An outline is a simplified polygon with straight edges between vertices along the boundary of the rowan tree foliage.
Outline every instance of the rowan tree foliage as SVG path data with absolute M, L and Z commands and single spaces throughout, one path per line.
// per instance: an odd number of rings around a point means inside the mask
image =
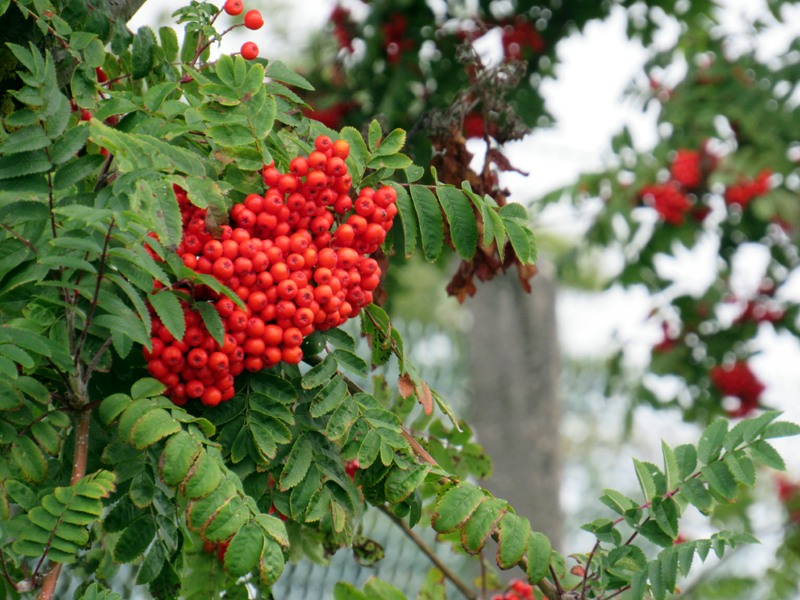
M 720 530 L 708 539 L 677 543 L 679 518 L 691 504 L 707 515 L 755 483 L 756 463 L 783 469 L 783 461 L 768 440 L 800 432 L 772 410 L 730 427 L 726 418 L 711 421 L 696 444 L 663 445 L 663 465 L 633 461 L 643 495 L 634 499 L 606 489 L 595 521 L 584 526 L 598 541 L 572 558 L 580 564 L 568 576 L 566 560 L 507 503 L 469 481 L 484 465 L 451 459 L 475 442 L 469 425 L 457 418 L 446 399 L 424 382 L 380 302 L 387 255 L 407 256 L 416 251 L 435 262 L 448 246 L 465 261 L 453 293 L 472 293 L 471 277 L 516 265 L 524 286 L 535 272 L 536 244 L 524 207 L 506 202 L 491 167 L 478 177 L 447 157 L 438 169 L 402 153 L 408 134 L 368 117 L 362 129 L 331 127 L 303 116 L 303 94 L 315 92 L 312 84 L 280 62 L 259 58 L 247 43 L 240 54 L 210 60 L 210 47 L 241 18 L 241 2 L 229 0 L 225 8 L 194 1 L 174 14 L 185 33 L 182 46 L 172 27 L 132 31 L 104 5 L 15 0 L 1 5 L 6 14 L 19 13 L 35 27 L 30 44 L 6 43 L 15 77 L 4 106 L 0 164 L 0 372 L 0 528 L 4 592 L 11 597 L 53 598 L 64 567 L 83 580 L 74 598 L 120 598 L 109 584 L 121 564 L 135 564 L 136 578 L 155 598 L 268 597 L 287 560 L 323 560 L 340 549 L 352 549 L 363 563 L 380 559 L 380 549 L 360 533 L 364 513 L 381 509 L 410 536 L 414 527 L 430 527 L 471 555 L 479 554 L 490 537 L 496 542 L 498 568 L 522 570 L 507 594 L 556 598 L 666 597 L 695 561 L 755 539 L 745 531 Z M 507 37 L 510 60 L 555 41 L 516 20 Z M 374 579 L 362 591 L 340 582 L 333 591 L 336 598 L 401 598 L 403 592 Z M 389 63 L 398 63 L 412 43 L 397 17 L 383 29 Z M 426 590 L 442 598 L 446 576 L 470 599 L 479 593 L 437 561 Z M 378 376 L 367 390 L 353 380 L 392 360 L 400 369 L 397 392 Z M 356 354 L 355 340 L 338 326 L 356 317 L 371 348 L 367 357 Z M 504 80 L 501 70 L 489 73 L 469 59 L 465 70 Z M 406 423 L 418 404 L 424 416 L 412 434 Z M 463 148 L 463 139 L 451 132 L 442 147 Z M 458 119 L 445 104 L 431 118 Z M 517 123 L 509 108 L 502 126 Z

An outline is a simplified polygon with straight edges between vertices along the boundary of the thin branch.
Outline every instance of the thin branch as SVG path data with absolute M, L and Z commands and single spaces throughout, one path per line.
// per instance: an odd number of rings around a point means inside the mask
M 421 537 L 417 534 L 401 519 L 396 516 L 385 506 L 377 507 L 404 531 L 404 532 L 436 566 L 444 575 L 448 579 L 455 585 L 468 600 L 478 600 L 475 592 L 467 585 L 454 573 L 442 561 L 425 542 Z
M 88 382 L 90 376 L 102 356 L 111 344 L 112 340 L 110 335 L 100 348 L 91 361 L 83 376 L 84 383 Z
M 3 222 L 2 226 L 4 229 L 13 235 L 18 239 L 26 246 L 35 253 L 38 254 L 38 252 L 34 246 L 30 242 L 15 231 L 9 226 Z
M 616 591 L 612 594 L 604 598 L 606 599 L 603 600 L 610 600 L 613 598 L 630 589 L 630 586 L 626 586 Z
M 17 591 L 17 585 L 10 576 L 7 570 L 6 564 L 2 552 L 0 552 L 0 564 L 2 565 L 2 569 L 5 577 L 11 586 L 13 590 Z
M 597 540 L 589 555 L 584 573 L 583 580 L 581 586 L 581 596 L 584 597 L 590 571 L 592 559 L 600 544 L 600 540 Z
M 216 36 L 209 39 L 206 43 L 202 43 L 202 40 L 198 40 L 198 48 L 195 56 L 190 66 L 193 67 L 198 59 L 200 58 L 201 54 L 215 42 L 219 42 L 221 38 L 232 30 L 236 28 L 245 26 L 244 22 L 232 26 L 227 29 L 220 34 Z M 216 17 L 213 19 L 216 20 Z
M 70 384 L 68 379 L 65 373 L 54 364 L 50 358 L 47 358 L 50 365 L 56 372 L 59 376 L 64 384 L 68 392 L 70 389 Z
M 80 340 L 75 351 L 74 361 L 77 366 L 83 347 L 83 345 L 91 323 L 91 319 L 98 302 L 99 293 L 104 269 L 107 250 L 113 227 L 115 222 L 112 216 L 105 239 L 103 250 L 100 259 L 100 265 L 98 271 L 96 286 L 94 294 L 84 325 Z
M 54 209 L 54 199 L 52 177 L 52 172 L 48 172 L 47 177 L 49 192 L 49 207 L 51 224 L 53 239 L 57 239 L 57 230 Z M 58 287 L 58 289 L 65 302 L 71 302 L 71 298 L 67 289 Z M 63 266 L 59 266 L 61 281 L 64 281 L 64 271 Z M 50 147 L 46 148 L 48 159 L 50 161 Z
M 634 531 L 630 538 L 626 541 L 624 545 L 629 545 L 637 535 L 639 531 Z M 650 520 L 650 517 L 647 517 L 642 523 L 642 525 L 649 520 Z
M 72 473 L 69 485 L 74 485 L 84 477 L 86 472 L 89 438 L 89 430 L 91 415 L 91 410 L 88 406 L 76 415 L 74 455 Z M 52 600 L 62 567 L 62 563 L 53 563 L 44 580 L 38 600 Z M 47 554 L 53 537 L 52 535 L 44 553 L 37 566 L 32 578 L 35 578 Z
M 66 412 L 70 410 L 69 408 L 65 407 L 60 407 L 46 412 L 38 417 L 32 421 L 22 430 L 18 433 L 16 437 L 19 437 L 23 435 L 36 423 L 42 420 L 51 414 L 55 412 Z
M 562 588 L 552 565 L 550 565 L 549 569 L 554 581 L 556 594 L 555 598 L 560 598 L 563 596 L 564 592 L 563 588 Z M 548 598 L 551 598 L 553 600 L 550 595 L 548 593 Z
M 114 157 L 110 152 L 106 157 L 94 188 L 94 193 L 99 192 L 106 184 L 106 177 L 112 161 Z

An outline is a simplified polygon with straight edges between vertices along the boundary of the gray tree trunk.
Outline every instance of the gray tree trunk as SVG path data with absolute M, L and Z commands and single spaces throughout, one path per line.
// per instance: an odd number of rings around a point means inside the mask
M 475 316 L 471 338 L 473 407 L 474 413 L 472 420 L 479 440 L 493 460 L 494 473 L 485 485 L 494 494 L 509 501 L 519 515 L 529 518 L 533 530 L 544 533 L 557 549 L 561 543 L 562 516 L 559 504 L 559 491 L 561 475 L 560 426 L 560 411 L 558 394 L 559 354 L 555 317 L 555 284 L 541 273 L 531 279 L 532 293 L 527 295 L 521 288 L 515 271 L 503 276 L 497 276 L 490 284 L 482 286 L 468 304 Z

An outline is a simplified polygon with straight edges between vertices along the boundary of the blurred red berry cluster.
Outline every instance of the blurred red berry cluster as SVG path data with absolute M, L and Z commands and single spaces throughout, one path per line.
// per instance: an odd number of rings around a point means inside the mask
M 640 191 L 640 198 L 647 204 L 651 206 L 656 210 L 663 220 L 672 225 L 679 226 L 684 223 L 686 213 L 692 208 L 692 204 L 686 196 L 680 191 L 679 184 L 673 180 L 665 184 L 660 184 L 647 186 Z
M 765 169 L 753 180 L 749 178 L 742 178 L 739 183 L 729 186 L 726 190 L 724 195 L 727 205 L 739 205 L 743 210 L 756 197 L 766 194 L 771 188 L 769 180 L 772 175 L 771 170 Z
M 491 600 L 534 600 L 533 587 L 529 584 L 521 580 L 516 579 L 511 581 L 506 591 L 501 594 L 496 594 L 492 596 Z
M 502 37 L 502 44 L 505 58 L 518 60 L 522 58 L 523 54 L 523 50 L 528 49 L 536 53 L 542 53 L 545 49 L 545 42 L 537 30 L 532 26 L 530 22 L 523 18 L 518 16 L 516 20 L 512 23 L 501 24 L 503 28 Z
M 679 149 L 672 163 L 670 169 L 671 178 L 679 183 L 681 187 L 687 190 L 692 190 L 698 187 L 702 181 L 703 175 L 700 166 L 700 152 L 683 149 Z
M 352 43 L 354 36 L 354 24 L 351 18 L 351 14 L 349 10 L 337 4 L 331 13 L 330 20 L 334 24 L 333 31 L 334 35 L 338 42 L 341 48 L 351 52 L 354 50 Z
M 403 53 L 410 50 L 414 49 L 415 43 L 411 38 L 404 38 L 408 27 L 407 18 L 402 13 L 395 12 L 390 15 L 389 21 L 382 26 L 382 30 L 384 35 L 383 46 L 386 52 L 388 62 L 393 65 L 397 64 L 400 60 Z
M 764 385 L 752 371 L 746 361 L 739 360 L 729 367 L 718 365 L 712 368 L 709 374 L 712 382 L 723 396 L 731 396 L 740 399 L 740 406 L 728 412 L 729 416 L 736 418 L 746 417 L 759 407 L 759 396 L 765 389 Z

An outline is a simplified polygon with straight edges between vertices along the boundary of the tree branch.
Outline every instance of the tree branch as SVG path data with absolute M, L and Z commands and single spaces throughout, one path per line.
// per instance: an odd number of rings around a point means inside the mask
M 18 239 L 26 246 L 36 254 L 39 254 L 35 247 L 31 243 L 31 242 L 26 239 L 19 234 L 6 224 L 4 222 L 2 226 L 5 230 L 13 235 Z
M 404 532 L 422 551 L 436 566 L 444 575 L 448 579 L 455 585 L 468 600 L 477 600 L 476 593 L 451 571 L 425 542 L 422 538 L 411 529 L 406 523 L 391 512 L 387 507 L 382 505 L 377 507 L 397 525 L 401 528 Z
M 594 555 L 600 544 L 599 539 L 595 544 L 590 553 L 587 562 L 581 587 L 581 596 L 585 598 L 585 592 L 590 572 L 591 564 Z
M 111 344 L 112 342 L 112 337 L 110 336 L 103 344 L 97 352 L 91 361 L 86 370 L 83 376 L 84 383 L 88 382 L 90 376 L 102 356 Z
M 74 485 L 85 476 L 87 463 L 90 421 L 91 417 L 91 410 L 88 405 L 81 412 L 77 413 L 75 425 L 75 441 L 73 459 L 73 466 L 70 485 Z M 37 600 L 52 600 L 62 567 L 62 563 L 53 563 L 51 567 L 45 576 L 41 592 Z M 47 554 L 49 543 L 32 576 L 34 580 L 43 560 Z
M 75 350 L 74 360 L 76 365 L 78 364 L 85 340 L 91 323 L 91 319 L 98 302 L 99 293 L 104 269 L 107 250 L 113 227 L 115 223 L 114 219 L 112 218 L 105 238 L 103 250 L 100 259 L 100 265 L 98 271 L 96 286 L 94 294 L 84 325 L 81 337 Z

